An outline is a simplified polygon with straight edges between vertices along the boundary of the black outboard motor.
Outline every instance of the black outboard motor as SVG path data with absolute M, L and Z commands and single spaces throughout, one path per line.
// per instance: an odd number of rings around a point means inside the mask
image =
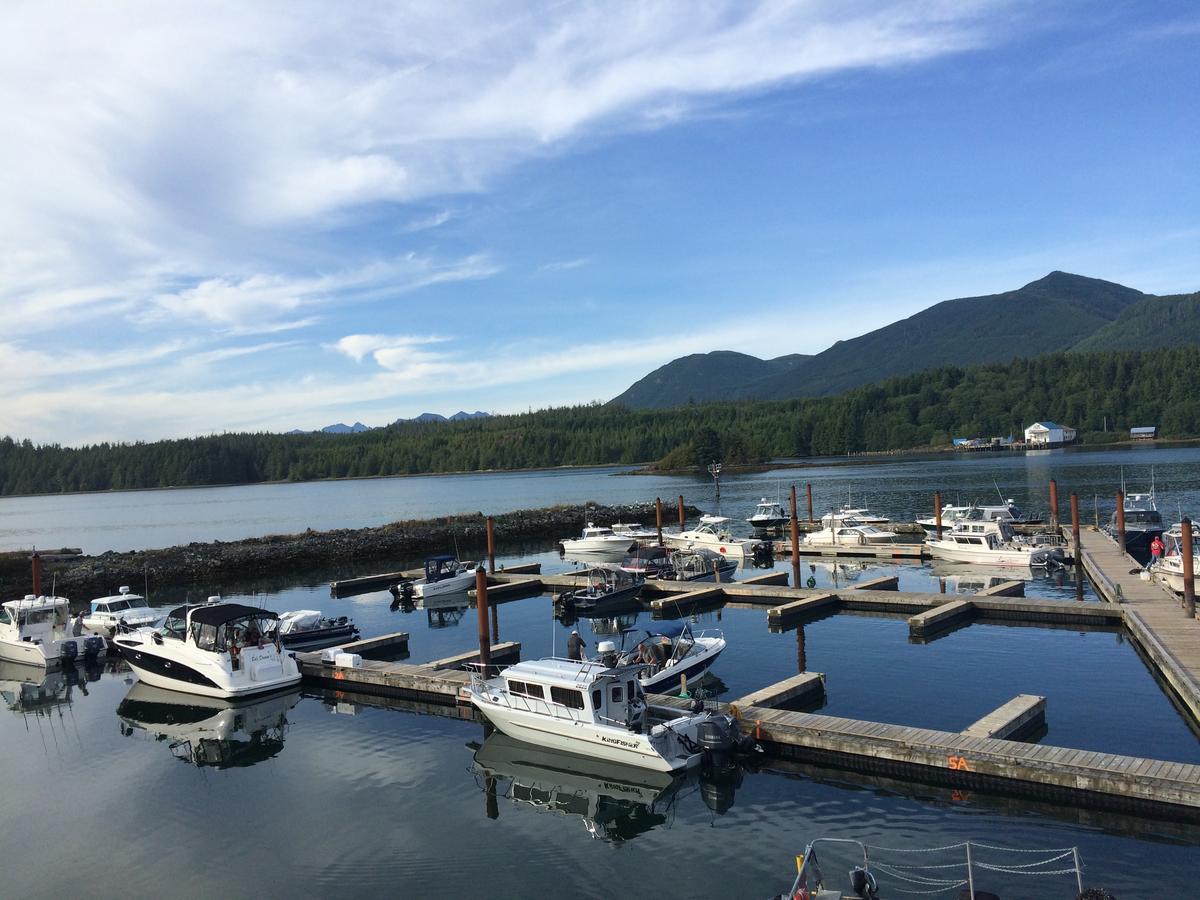
M 67 640 L 62 643 L 60 649 L 60 659 L 64 665 L 73 665 L 79 654 L 78 642 L 75 640 Z
M 83 654 L 85 665 L 95 665 L 96 661 L 99 656 L 106 648 L 106 642 L 104 638 L 99 636 L 88 636 L 84 640 Z
M 697 742 L 704 752 L 704 764 L 707 771 L 718 773 L 727 772 L 736 768 L 735 750 L 736 746 L 736 739 L 729 726 L 729 721 L 721 717 L 713 717 L 700 723 L 697 729 Z
M 753 562 L 756 567 L 771 567 L 774 563 L 774 547 L 772 541 L 762 541 L 754 544 L 752 548 L 753 556 Z

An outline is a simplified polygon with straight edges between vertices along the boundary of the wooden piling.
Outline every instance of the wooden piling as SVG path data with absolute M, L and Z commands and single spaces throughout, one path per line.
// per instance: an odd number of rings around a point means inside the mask
M 811 483 L 806 483 L 807 508 L 808 518 L 808 523 L 811 524 L 815 521 L 813 515 L 813 509 L 812 488 Z
M 1183 569 L 1183 598 L 1185 613 L 1190 619 L 1195 617 L 1194 567 L 1193 554 L 1193 542 L 1192 523 L 1189 517 L 1184 517 L 1181 522 L 1182 537 L 1181 546 Z
M 660 547 L 664 546 L 663 533 L 663 510 L 661 498 L 656 498 L 655 504 L 656 506 L 656 522 L 658 543 Z
M 1072 527 L 1072 532 L 1073 554 L 1078 566 L 1081 560 L 1080 531 L 1079 503 L 1077 494 L 1072 493 L 1070 499 Z
M 485 675 L 490 664 L 489 617 L 489 606 L 487 593 L 488 587 L 488 582 L 486 570 L 481 564 L 476 570 L 476 602 L 478 617 L 478 630 L 480 662 Z
M 1059 512 L 1058 493 L 1056 479 L 1050 478 L 1049 483 L 1050 513 L 1050 523 L 1053 528 L 1057 529 L 1059 525 Z
M 31 556 L 33 591 L 34 595 L 39 597 L 42 596 L 41 577 L 42 573 L 41 568 L 41 559 L 39 554 L 35 549 Z
M 495 562 L 494 539 L 494 521 L 492 516 L 488 516 L 486 520 L 486 532 L 488 560 L 488 571 L 494 574 L 496 570 Z
M 686 525 L 685 507 L 683 495 L 678 495 L 678 521 L 681 531 L 685 529 Z
M 1117 537 L 1119 547 L 1122 553 L 1126 553 L 1126 525 L 1124 507 L 1124 495 L 1123 491 L 1118 491 L 1116 495 L 1116 501 Z
M 942 540 L 942 504 L 940 491 L 934 491 L 934 510 L 936 530 L 936 539 Z
M 798 567 L 799 563 L 799 537 L 797 503 L 797 495 L 795 485 L 792 485 L 790 493 L 790 523 L 791 557 L 793 568 Z

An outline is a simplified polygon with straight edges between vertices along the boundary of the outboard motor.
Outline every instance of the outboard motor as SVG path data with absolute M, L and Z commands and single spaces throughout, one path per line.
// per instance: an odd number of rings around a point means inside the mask
M 769 567 L 773 565 L 774 561 L 774 547 L 772 541 L 762 541 L 754 544 L 752 548 L 753 554 L 753 562 L 756 567 Z
M 79 654 L 78 642 L 75 640 L 69 640 L 62 643 L 60 649 L 60 658 L 63 663 L 73 665 Z
M 616 645 L 613 641 L 607 640 L 598 643 L 597 650 L 601 663 L 605 666 L 611 668 L 617 664 L 618 654 L 616 649 Z
M 103 637 L 95 636 L 89 636 L 84 639 L 83 657 L 86 665 L 95 665 L 97 659 L 101 653 L 106 647 L 106 642 Z
M 735 757 L 736 739 L 732 733 L 727 719 L 714 716 L 699 724 L 697 730 L 697 742 L 704 752 L 704 764 L 707 771 L 719 773 L 729 772 L 737 767 Z

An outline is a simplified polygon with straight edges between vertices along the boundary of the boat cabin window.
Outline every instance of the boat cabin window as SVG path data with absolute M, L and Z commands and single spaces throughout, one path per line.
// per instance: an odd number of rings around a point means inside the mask
M 594 689 L 592 692 L 592 703 L 593 709 L 598 710 L 601 708 L 603 700 L 602 691 L 601 689 Z
M 163 625 L 160 633 L 165 637 L 171 638 L 183 641 L 186 633 L 186 622 L 184 618 L 171 616 L 167 618 Z
M 232 643 L 240 647 L 273 641 L 278 624 L 276 619 L 263 619 L 253 616 L 227 622 L 218 627 L 216 637 L 216 649 L 223 652 Z
M 510 680 L 507 682 L 509 693 L 545 700 L 544 687 L 540 684 Z
M 623 702 L 623 688 L 619 685 L 614 685 L 611 689 L 611 703 L 618 704 Z
M 12 618 L 8 610 L 0 606 L 0 624 L 12 624 Z
M 551 689 L 551 698 L 554 703 L 570 708 L 577 709 L 584 709 L 583 694 L 578 690 L 552 686 Z
M 216 651 L 217 630 L 216 626 L 194 622 L 191 627 L 191 632 L 193 641 L 200 650 Z

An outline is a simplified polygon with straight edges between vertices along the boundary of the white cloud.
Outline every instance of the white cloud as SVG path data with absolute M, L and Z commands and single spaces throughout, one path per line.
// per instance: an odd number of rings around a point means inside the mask
M 587 265 L 591 262 L 590 258 L 583 257 L 569 260 L 551 262 L 543 265 L 538 268 L 538 272 L 545 272 L 549 273 L 573 270 Z
M 330 346 L 360 363 L 366 355 L 375 355 L 380 352 L 391 353 L 398 352 L 421 345 L 445 341 L 447 338 L 436 336 L 388 335 L 375 334 L 356 334 L 345 336 Z

